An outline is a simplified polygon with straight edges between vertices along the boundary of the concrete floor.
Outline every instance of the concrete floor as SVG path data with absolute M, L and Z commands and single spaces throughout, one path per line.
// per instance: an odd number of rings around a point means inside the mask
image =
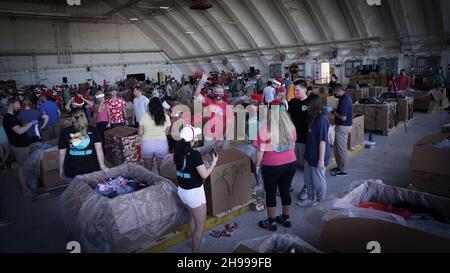
M 350 158 L 350 175 L 346 177 L 336 178 L 327 174 L 328 195 L 340 196 L 347 191 L 352 182 L 372 178 L 381 179 L 387 184 L 404 187 L 409 184 L 411 174 L 410 169 L 410 162 L 413 144 L 424 135 L 432 133 L 439 133 L 443 124 L 450 122 L 450 115 L 445 111 L 432 114 L 416 112 L 414 119 L 407 124 L 408 130 L 407 135 L 403 127 L 396 127 L 388 137 L 373 135 L 377 144 L 375 149 L 362 151 Z M 65 252 L 67 241 L 65 228 L 58 211 L 57 202 L 60 192 L 53 192 L 48 197 L 35 201 L 20 194 L 20 189 L 14 172 L 0 173 L 0 190 L 2 197 L 3 216 L 15 219 L 14 223 L 6 227 L 0 228 L 0 252 Z M 225 253 L 232 252 L 235 246 L 241 241 L 248 239 L 273 234 L 269 231 L 260 229 L 257 225 L 258 220 L 266 219 L 266 212 L 254 212 L 250 211 L 234 219 L 231 223 L 238 222 L 240 226 L 234 233 L 232 237 L 213 238 L 205 233 L 205 242 L 202 247 L 202 252 L 213 253 Z M 277 233 L 289 233 L 297 235 L 313 246 L 317 246 L 320 231 L 303 220 L 303 216 L 307 209 L 294 205 L 291 217 L 294 226 L 289 229 L 279 226 Z M 190 252 L 190 239 L 165 251 L 172 253 L 181 253 Z M 300 170 L 294 180 L 294 197 L 296 198 L 300 189 L 303 185 L 303 179 Z M 224 225 L 215 228 L 220 230 Z

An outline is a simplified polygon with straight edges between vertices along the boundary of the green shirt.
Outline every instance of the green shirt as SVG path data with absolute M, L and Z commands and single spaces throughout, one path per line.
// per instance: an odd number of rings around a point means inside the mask
M 437 74 L 434 76 L 434 80 L 435 86 L 441 87 L 444 86 L 445 82 L 445 79 L 443 74 Z

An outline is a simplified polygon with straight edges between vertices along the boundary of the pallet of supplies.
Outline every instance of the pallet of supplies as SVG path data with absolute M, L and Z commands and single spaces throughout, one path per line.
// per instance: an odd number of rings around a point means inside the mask
M 141 152 L 140 143 L 141 139 L 137 134 L 138 128 L 126 127 L 123 126 L 114 128 L 105 132 L 105 143 L 106 159 L 112 163 L 118 165 L 129 162 L 134 163 L 141 164 Z
M 187 212 L 177 193 L 177 188 L 169 181 L 138 165 L 129 163 L 104 171 L 94 172 L 89 174 L 77 176 L 60 197 L 59 207 L 66 227 L 83 247 L 84 252 L 111 252 L 122 253 L 139 252 L 144 250 L 155 242 L 160 237 L 172 232 L 174 228 L 184 223 L 183 219 L 187 216 Z M 106 179 L 119 177 L 119 176 L 145 183 L 147 187 L 128 193 L 119 195 L 113 198 L 109 198 L 96 191 L 97 186 Z
M 388 135 L 390 129 L 394 128 L 398 124 L 396 111 L 397 103 L 393 102 L 381 104 L 361 104 L 357 103 L 353 105 L 353 113 L 357 115 L 364 115 L 365 119 L 364 122 L 364 126 L 365 130 L 369 131 L 380 132 L 384 135 Z

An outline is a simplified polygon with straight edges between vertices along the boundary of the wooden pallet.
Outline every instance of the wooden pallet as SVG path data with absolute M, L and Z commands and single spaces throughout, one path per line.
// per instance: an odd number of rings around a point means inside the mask
M 145 248 L 136 252 L 153 253 L 157 253 L 176 245 L 182 242 L 191 238 L 191 235 L 189 229 L 189 224 L 184 224 L 176 228 L 171 232 L 159 238 L 154 241 L 149 243 Z M 242 214 L 247 212 L 251 210 L 252 204 L 257 200 L 252 199 L 246 202 L 216 216 L 208 216 L 205 222 L 204 227 L 204 232 L 233 219 Z

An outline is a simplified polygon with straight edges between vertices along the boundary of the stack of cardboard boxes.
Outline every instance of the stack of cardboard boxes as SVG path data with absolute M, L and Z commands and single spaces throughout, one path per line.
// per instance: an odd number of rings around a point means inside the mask
M 348 89 L 344 91 L 352 98 L 352 100 L 354 103 L 359 101 L 361 99 L 370 97 L 369 96 L 369 89 L 367 88 L 363 88 L 359 89 Z
M 353 113 L 357 115 L 364 115 L 364 126 L 365 130 L 376 131 L 381 131 L 384 135 L 388 135 L 390 129 L 394 128 L 398 124 L 397 115 L 396 108 L 397 110 L 397 103 L 392 102 L 380 105 L 375 105 L 353 104 Z

